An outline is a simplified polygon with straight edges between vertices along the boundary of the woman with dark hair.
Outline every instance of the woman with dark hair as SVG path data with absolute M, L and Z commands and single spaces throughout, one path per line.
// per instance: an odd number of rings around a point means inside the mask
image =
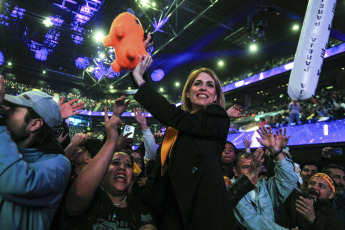
M 113 116 L 109 119 L 107 115 L 107 109 L 105 109 L 105 125 L 107 138 L 101 149 L 97 154 L 84 168 L 71 186 L 63 203 L 63 214 L 60 229 L 133 229 L 156 229 L 150 211 L 136 198 L 128 193 L 131 184 L 133 171 L 133 161 L 129 154 L 122 152 L 115 152 L 118 137 L 117 126 L 121 124 L 120 116 L 128 105 L 124 102 L 126 98 L 122 97 L 115 102 Z
M 182 108 L 169 103 L 166 99 L 154 90 L 143 78 L 144 73 L 153 60 L 148 56 L 143 57 L 139 56 L 139 63 L 133 71 L 133 77 L 139 88 L 134 98 L 149 112 L 163 124 L 168 126 L 162 145 L 160 153 L 160 169 L 157 175 L 157 197 L 159 205 L 160 222 L 159 229 L 228 229 L 236 229 L 236 222 L 225 186 L 222 174 L 221 155 L 224 148 L 230 123 L 228 115 L 224 108 L 225 104 L 224 95 L 218 78 L 212 70 L 205 68 L 196 69 L 190 74 L 185 85 L 182 96 Z M 246 183 L 241 187 L 244 194 L 254 187 L 247 178 Z M 235 194 L 241 198 L 241 192 Z

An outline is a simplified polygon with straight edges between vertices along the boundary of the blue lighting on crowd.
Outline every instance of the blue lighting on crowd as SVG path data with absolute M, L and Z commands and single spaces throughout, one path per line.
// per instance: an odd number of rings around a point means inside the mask
M 0 50 L 0 64 L 1 66 L 4 62 L 4 55 Z
M 90 65 L 88 57 L 79 57 L 75 60 L 75 64 L 77 68 L 81 69 L 85 69 Z

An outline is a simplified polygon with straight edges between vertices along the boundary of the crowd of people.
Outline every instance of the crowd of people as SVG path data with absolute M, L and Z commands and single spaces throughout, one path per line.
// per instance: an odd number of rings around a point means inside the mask
M 182 93 L 182 105 L 177 107 L 157 92 L 143 77 L 152 60 L 150 56 L 139 56 L 139 62 L 131 74 L 138 90 L 134 98 L 140 105 L 166 127 L 165 135 L 153 135 L 141 108 L 134 108 L 135 119 L 142 133 L 143 143 L 133 151 L 131 147 L 133 139 L 128 137 L 131 133 L 121 134 L 118 128 L 122 125 L 121 116 L 128 108 L 129 100 L 125 95 L 113 101 L 112 116 L 108 117 L 108 109 L 104 108 L 104 140 L 89 137 L 81 132 L 69 138 L 69 129 L 64 120 L 76 114 L 85 106 L 85 102 L 72 97 L 58 103 L 48 94 L 41 91 L 25 91 L 16 96 L 6 93 L 4 76 L 0 75 L 0 227 L 6 229 L 150 229 L 174 230 L 179 229 L 299 229 L 345 229 L 345 177 L 343 165 L 330 164 L 325 148 L 323 161 L 307 161 L 298 166 L 287 149 L 289 138 L 285 129 L 280 128 L 274 134 L 271 127 L 259 126 L 257 140 L 264 148 L 258 148 L 252 153 L 245 139 L 246 152 L 240 152 L 227 139 L 231 118 L 235 119 L 245 117 L 243 107 L 236 105 L 226 108 L 220 81 L 214 72 L 207 68 L 196 69 L 189 75 Z M 144 43 L 149 44 L 149 34 Z
M 273 127 L 282 127 L 293 123 L 296 124 L 301 124 L 312 123 L 320 121 L 325 121 L 331 119 L 343 119 L 345 116 L 345 98 L 341 89 L 334 89 L 330 90 L 326 89 L 322 89 L 317 92 L 315 96 L 307 100 L 295 102 L 299 104 L 298 115 L 297 115 L 295 108 L 291 114 L 290 104 L 291 102 L 287 97 L 277 98 L 274 103 L 251 106 L 245 106 L 244 117 L 238 118 L 237 121 L 240 121 L 245 118 L 253 118 L 253 123 L 258 124 L 259 122 L 254 121 L 256 116 L 260 116 L 261 120 L 265 120 L 265 123 Z M 65 101 L 69 101 L 78 98 L 80 102 L 84 102 L 84 110 L 91 111 L 101 111 L 106 106 L 111 112 L 116 99 L 108 99 L 106 98 L 98 100 L 87 97 L 79 92 L 73 93 L 59 92 L 43 87 L 37 87 L 37 89 L 50 95 L 58 94 L 60 98 L 63 97 Z M 8 93 L 12 95 L 17 95 L 23 92 L 31 90 L 36 87 L 32 87 L 12 81 L 6 81 L 5 86 Z M 136 101 L 132 101 L 126 110 L 131 112 L 132 110 L 141 106 Z M 241 124 L 232 131 L 236 132 L 241 128 Z
M 222 85 L 223 86 L 237 82 L 245 79 L 260 73 L 264 72 L 291 62 L 294 60 L 294 55 L 290 55 L 289 57 L 283 58 L 277 59 L 279 58 L 275 58 L 270 61 L 266 61 L 264 65 L 260 68 L 258 65 L 254 65 L 254 68 L 250 70 L 246 70 L 241 73 L 237 76 L 233 77 L 233 76 L 226 79 L 227 80 L 223 82 Z

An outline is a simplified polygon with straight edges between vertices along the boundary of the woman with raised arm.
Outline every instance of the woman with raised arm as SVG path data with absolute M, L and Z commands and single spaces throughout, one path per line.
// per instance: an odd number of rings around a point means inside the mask
M 223 230 L 236 229 L 236 221 L 232 209 L 232 198 L 237 201 L 247 192 L 251 190 L 253 186 L 248 178 L 244 177 L 242 183 L 237 192 L 232 193 L 230 201 L 225 186 L 221 169 L 221 155 L 224 148 L 230 123 L 228 115 L 224 108 L 225 102 L 220 82 L 212 70 L 205 68 L 195 69 L 189 76 L 183 90 L 182 99 L 183 107 L 177 107 L 169 102 L 152 88 L 143 78 L 144 73 L 152 61 L 151 56 L 139 57 L 139 63 L 133 71 L 134 82 L 140 87 L 134 98 L 149 112 L 162 123 L 168 126 L 162 145 L 160 153 L 160 170 L 157 175 L 156 191 L 160 217 L 159 229 L 212 229 Z
M 151 213 L 138 199 L 128 193 L 132 178 L 133 170 L 133 160 L 127 153 L 121 152 L 115 152 L 116 146 L 118 139 L 117 126 L 121 124 L 120 116 L 129 104 L 124 102 L 126 98 L 124 96 L 115 101 L 113 116 L 109 119 L 107 113 L 107 109 L 105 109 L 105 126 L 107 138 L 103 146 L 96 156 L 82 170 L 69 190 L 63 204 L 63 213 L 60 228 L 68 230 L 79 229 L 91 230 L 94 229 L 139 229 L 156 230 Z

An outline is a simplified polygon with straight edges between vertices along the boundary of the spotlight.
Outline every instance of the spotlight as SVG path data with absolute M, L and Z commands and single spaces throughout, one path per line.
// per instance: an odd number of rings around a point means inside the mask
M 300 25 L 296 24 L 294 26 L 293 24 L 292 30 L 295 31 L 299 30 L 299 26 Z
M 143 8 L 149 8 L 150 7 L 149 2 L 149 0 L 141 0 L 140 3 Z
M 100 53 L 99 57 L 102 59 L 106 56 L 105 55 L 104 53 Z
M 164 88 L 160 88 L 159 91 L 162 92 L 164 91 Z
M 102 41 L 105 36 L 103 32 L 99 31 L 95 33 L 94 37 L 97 42 L 98 42 Z
M 111 84 L 110 89 L 113 89 L 113 86 Z
M 47 19 L 43 20 L 43 24 L 47 27 L 50 27 L 54 24 L 52 23 L 50 18 L 45 18 Z
M 41 72 L 44 74 L 46 74 L 46 71 L 44 70 Z
M 256 44 L 251 44 L 249 47 L 250 52 L 254 52 L 253 53 L 257 51 L 257 49 L 258 49 Z
M 8 66 L 12 66 L 12 63 L 10 62 L 8 62 Z
M 218 65 L 219 67 L 223 67 L 224 66 L 224 62 L 225 61 L 222 60 L 218 61 Z
M 179 81 L 178 83 L 177 81 L 175 84 L 176 87 L 179 87 L 180 85 Z

